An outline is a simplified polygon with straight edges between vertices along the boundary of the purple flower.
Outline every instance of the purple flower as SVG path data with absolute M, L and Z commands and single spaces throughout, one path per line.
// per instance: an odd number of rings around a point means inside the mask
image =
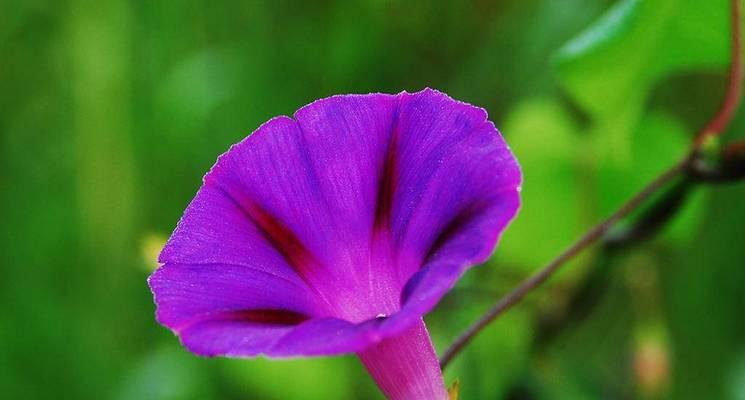
M 312 356 L 356 353 L 386 395 L 393 399 L 437 399 L 446 397 L 441 371 L 422 317 L 431 310 L 467 268 L 488 259 L 500 235 L 518 210 L 521 175 L 517 162 L 484 110 L 452 99 L 442 93 L 428 89 L 417 93 L 349 95 L 321 99 L 298 110 L 293 118 L 277 116 L 218 158 L 159 257 L 162 266 L 148 279 L 157 305 L 157 320 L 176 333 L 191 352 L 207 356 L 253 357 L 261 354 L 272 357 Z

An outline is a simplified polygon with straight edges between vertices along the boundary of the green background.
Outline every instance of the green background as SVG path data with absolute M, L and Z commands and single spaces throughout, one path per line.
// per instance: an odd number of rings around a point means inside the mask
M 189 355 L 170 332 L 157 324 L 146 278 L 156 265 L 156 254 L 217 156 L 272 116 L 290 113 L 317 98 L 343 93 L 416 91 L 428 86 L 485 108 L 507 138 L 524 169 L 523 208 L 489 263 L 468 273 L 427 319 L 439 352 L 496 299 L 545 262 L 684 153 L 692 136 L 716 110 L 725 85 L 728 56 L 728 2 L 724 0 L 522 0 L 454 2 L 392 1 L 156 2 L 1 0 L 0 17 L 0 397 L 11 399 L 373 399 L 382 398 L 353 356 L 286 361 L 205 359 Z M 562 273 L 482 333 L 446 371 L 447 382 L 460 378 L 463 399 L 745 399 L 745 245 L 745 185 L 694 187 L 670 223 L 654 239 L 617 252 L 596 249 L 572 263 Z M 744 137 L 745 119 L 737 118 L 725 140 Z

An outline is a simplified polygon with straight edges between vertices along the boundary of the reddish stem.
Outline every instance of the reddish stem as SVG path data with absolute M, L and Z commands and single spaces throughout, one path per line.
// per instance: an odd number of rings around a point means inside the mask
M 731 0 L 731 59 L 728 83 L 725 96 L 717 114 L 710 121 L 698 134 L 695 141 L 694 147 L 698 149 L 709 136 L 719 136 L 726 128 L 734 116 L 740 102 L 741 98 L 743 75 L 742 61 L 741 4 L 741 0 Z

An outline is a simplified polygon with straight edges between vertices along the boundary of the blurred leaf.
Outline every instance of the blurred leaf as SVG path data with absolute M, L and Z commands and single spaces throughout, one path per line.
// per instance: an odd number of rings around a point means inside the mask
M 708 207 L 695 234 L 695 240 L 670 255 L 661 266 L 660 284 L 663 288 L 664 303 L 674 357 L 672 399 L 729 398 L 724 394 L 730 391 L 728 375 L 738 353 L 734 350 L 743 348 L 745 327 L 743 323 L 742 312 L 745 302 L 742 295 L 742 286 L 745 281 L 745 269 L 741 267 L 745 256 L 745 247 L 736 244 L 745 236 L 745 225 L 734 221 L 745 221 L 745 208 L 741 207 L 745 193 L 745 185 L 728 186 L 717 186 L 709 189 L 711 203 L 716 207 Z
M 576 160 L 578 156 L 577 139 L 574 134 L 576 128 L 570 117 L 556 101 L 544 98 L 538 98 L 523 102 L 510 112 L 503 124 L 503 131 L 508 138 L 511 147 L 521 165 L 524 181 L 521 194 L 523 203 L 517 218 L 505 233 L 497 253 L 498 259 L 511 266 L 516 265 L 532 269 L 547 261 L 580 234 L 581 225 L 581 195 L 578 188 Z
M 595 116 L 605 116 L 616 111 L 631 99 L 638 98 L 638 93 L 646 93 L 654 81 L 675 72 L 700 68 L 712 68 L 724 65 L 728 60 L 728 29 L 713 29 L 728 26 L 728 0 L 622 0 L 613 7 L 596 23 L 561 49 L 556 59 L 560 83 L 581 106 Z
M 628 291 L 619 276 L 620 268 L 611 268 L 609 284 L 604 290 L 603 296 L 598 299 L 591 313 L 579 323 L 571 325 L 570 329 L 556 339 L 553 344 L 544 350 L 541 366 L 539 372 L 546 396 L 539 398 L 559 399 L 629 398 L 628 369 L 629 354 L 628 343 L 632 330 Z
M 560 84 L 579 105 L 590 114 L 595 123 L 592 132 L 599 137 L 596 151 L 614 163 L 621 164 L 627 161 L 630 153 L 629 135 L 637 125 L 650 92 L 656 82 L 674 73 L 699 69 L 712 69 L 726 65 L 728 59 L 729 29 L 713 29 L 728 26 L 728 0 L 622 0 L 613 7 L 596 24 L 561 48 L 555 60 Z
M 122 400 L 185 400 L 190 399 L 199 400 L 213 398 L 213 389 L 203 367 L 207 363 L 202 359 L 195 357 L 181 348 L 170 345 L 160 348 L 157 352 L 147 355 L 140 363 L 135 365 L 129 376 L 124 381 L 124 385 L 117 399 Z
M 652 179 L 683 156 L 688 146 L 688 140 L 685 128 L 678 120 L 667 114 L 659 112 L 653 112 L 643 117 L 639 126 L 632 134 L 629 160 L 625 163 L 600 162 L 598 173 L 599 214 L 605 216 L 609 214 Z M 692 235 L 702 214 L 705 195 L 693 191 L 670 225 L 663 232 L 663 236 L 673 241 L 684 241 Z
M 733 399 L 740 400 L 745 400 L 745 352 L 741 351 L 734 363 L 734 365 L 730 375 L 729 383 L 730 387 L 730 392 Z
M 184 130 L 193 129 L 203 123 L 206 116 L 227 99 L 234 95 L 237 88 L 237 77 L 239 68 L 227 50 L 206 49 L 188 57 L 175 65 L 158 87 L 158 102 L 170 124 L 177 128 L 176 132 L 186 139 L 189 137 L 183 134 Z
M 616 208 L 625 200 L 685 154 L 688 144 L 685 127 L 673 117 L 667 114 L 657 112 L 646 115 L 641 121 L 638 128 L 633 131 L 630 136 L 630 155 L 627 161 L 622 164 L 599 161 L 599 177 L 598 188 L 601 196 L 599 210 L 602 215 L 606 215 Z
M 515 310 L 497 320 L 475 338 L 469 346 L 453 363 L 446 371 L 446 381 L 458 378 L 460 382 L 459 396 L 463 399 L 487 399 L 498 398 L 509 389 L 527 367 L 530 343 L 532 339 L 531 327 L 529 314 Z M 465 327 L 467 323 L 477 318 L 479 310 L 465 309 L 465 307 L 459 311 L 459 315 L 453 317 L 452 324 Z
M 610 0 L 520 0 L 510 1 L 472 3 L 478 10 L 477 21 L 483 21 L 485 28 L 479 35 L 474 35 L 474 44 L 478 44 L 456 71 L 453 81 L 448 83 L 448 89 L 451 95 L 459 98 L 463 92 L 464 99 L 486 107 L 496 122 L 509 108 L 514 106 L 516 100 L 535 93 L 538 89 L 555 85 L 548 67 L 553 52 L 596 18 L 607 6 Z M 457 27 L 459 32 L 472 24 L 467 24 L 463 27 Z
M 361 393 L 377 393 L 378 391 L 360 363 L 354 357 L 316 357 L 310 358 L 283 360 L 260 359 L 246 360 L 222 360 L 235 388 L 246 396 L 253 396 L 264 399 L 322 399 L 326 400 L 358 398 L 355 394 L 356 385 L 364 387 Z

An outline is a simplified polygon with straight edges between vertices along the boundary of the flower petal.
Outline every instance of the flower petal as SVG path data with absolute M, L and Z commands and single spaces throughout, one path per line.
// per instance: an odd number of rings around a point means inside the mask
M 248 267 L 280 276 L 286 279 L 302 283 L 297 275 L 282 256 L 272 245 L 265 236 L 230 196 L 214 184 L 205 183 L 187 208 L 181 220 L 159 256 L 159 262 L 166 264 L 176 263 L 183 264 L 225 264 Z
M 172 329 L 189 349 L 196 353 L 206 355 L 228 354 L 248 356 L 267 351 L 279 338 L 294 326 L 318 315 L 319 308 L 314 294 L 301 282 L 246 266 L 223 264 L 170 264 L 160 267 L 148 280 L 158 306 L 156 315 L 159 322 Z
M 509 190 L 499 195 L 499 199 L 479 208 L 467 208 L 455 216 L 445 229 L 441 230 L 438 237 L 433 244 L 424 262 L 424 266 L 409 279 L 402 293 L 403 313 L 409 313 L 414 317 L 429 312 L 446 292 L 452 287 L 465 270 L 486 260 L 493 250 L 501 234 L 517 212 L 520 203 L 518 190 Z
M 300 109 L 294 117 L 275 117 L 218 159 L 159 258 L 165 265 L 150 278 L 161 322 L 176 331 L 189 349 L 202 354 L 293 356 L 353 352 L 408 329 L 430 310 L 467 267 L 486 259 L 519 206 L 520 171 L 514 157 L 483 109 L 460 103 L 439 92 L 428 90 L 414 93 L 337 96 L 320 100 Z M 236 279 L 233 287 L 227 280 Z
M 460 236 L 463 230 L 474 230 L 468 239 L 481 250 L 476 254 L 454 252 L 451 257 L 461 257 L 463 261 L 480 262 L 491 253 L 498 235 L 515 213 L 518 207 L 517 194 L 521 179 L 519 166 L 501 136 L 482 109 L 453 100 L 440 92 L 427 90 L 411 95 L 404 95 L 400 108 L 399 132 L 400 178 L 394 202 L 393 222 L 392 226 L 394 237 L 403 255 L 414 261 L 402 264 L 415 269 L 402 272 L 407 278 L 421 267 L 433 253 L 451 239 Z
M 289 332 L 268 352 L 269 356 L 278 357 L 311 356 L 352 353 L 357 352 L 382 339 L 377 329 L 381 321 L 374 319 L 358 323 L 354 323 L 336 318 L 321 318 L 311 320 L 300 325 Z

